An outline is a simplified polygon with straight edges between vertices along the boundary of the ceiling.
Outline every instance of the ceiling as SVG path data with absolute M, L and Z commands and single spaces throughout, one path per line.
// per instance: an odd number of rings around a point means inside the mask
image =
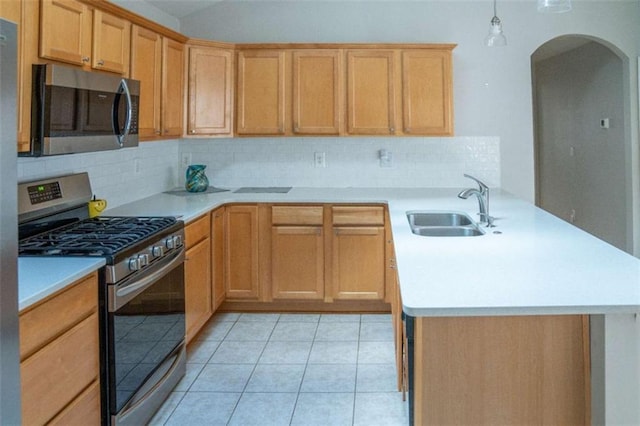
M 195 13 L 223 0 L 145 0 L 145 1 L 166 13 L 179 19 L 191 14 Z

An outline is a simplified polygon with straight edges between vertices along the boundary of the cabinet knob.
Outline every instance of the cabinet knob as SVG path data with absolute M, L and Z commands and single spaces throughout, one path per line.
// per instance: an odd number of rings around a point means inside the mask
M 395 128 L 394 127 L 390 127 L 389 130 L 392 134 L 393 133 L 395 132 Z
M 103 66 L 104 64 L 104 60 L 99 60 L 98 63 L 99 66 Z
M 90 58 L 85 56 L 86 57 L 82 57 L 82 62 L 85 62 L 86 63 L 90 61 Z
M 197 132 L 193 129 L 191 130 L 190 131 L 191 134 L 195 134 Z

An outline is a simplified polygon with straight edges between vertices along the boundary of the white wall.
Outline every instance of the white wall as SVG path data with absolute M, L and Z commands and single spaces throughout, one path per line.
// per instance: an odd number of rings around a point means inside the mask
M 537 13 L 535 1 L 498 1 L 498 14 L 502 20 L 508 41 L 506 48 L 488 49 L 482 45 L 493 13 L 491 2 L 478 0 L 463 1 L 449 0 L 445 1 L 325 1 L 270 2 L 256 1 L 220 2 L 203 11 L 183 18 L 180 23 L 181 31 L 188 36 L 235 42 L 450 42 L 459 44 L 454 53 L 455 132 L 457 136 L 496 136 L 500 138 L 502 181 L 503 188 L 533 202 L 534 192 L 532 103 L 530 56 L 541 44 L 557 36 L 567 34 L 585 34 L 608 40 L 631 58 L 638 56 L 638 30 L 640 23 L 639 1 L 573 1 L 574 7 L 570 13 L 551 15 Z M 632 61 L 630 76 L 633 144 L 637 144 L 637 64 Z

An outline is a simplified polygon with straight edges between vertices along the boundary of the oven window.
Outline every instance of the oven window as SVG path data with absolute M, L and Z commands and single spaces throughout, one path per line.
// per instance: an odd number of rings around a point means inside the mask
M 162 362 L 184 340 L 185 327 L 184 266 L 181 264 L 146 290 L 117 311 L 108 315 L 114 344 L 113 346 L 110 382 L 116 384 L 115 389 L 111 388 L 111 411 L 118 412 Z

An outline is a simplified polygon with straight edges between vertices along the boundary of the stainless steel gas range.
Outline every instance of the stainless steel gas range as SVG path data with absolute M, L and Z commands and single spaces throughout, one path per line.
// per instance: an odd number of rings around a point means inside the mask
M 89 217 L 87 204 L 93 195 L 87 173 L 81 173 L 18 184 L 19 224 L 19 256 L 97 256 L 105 258 L 106 266 L 99 272 L 99 288 L 101 359 L 101 373 L 103 424 L 134 425 L 146 424 L 184 374 L 186 367 L 185 338 L 184 239 L 184 223 L 172 217 Z

